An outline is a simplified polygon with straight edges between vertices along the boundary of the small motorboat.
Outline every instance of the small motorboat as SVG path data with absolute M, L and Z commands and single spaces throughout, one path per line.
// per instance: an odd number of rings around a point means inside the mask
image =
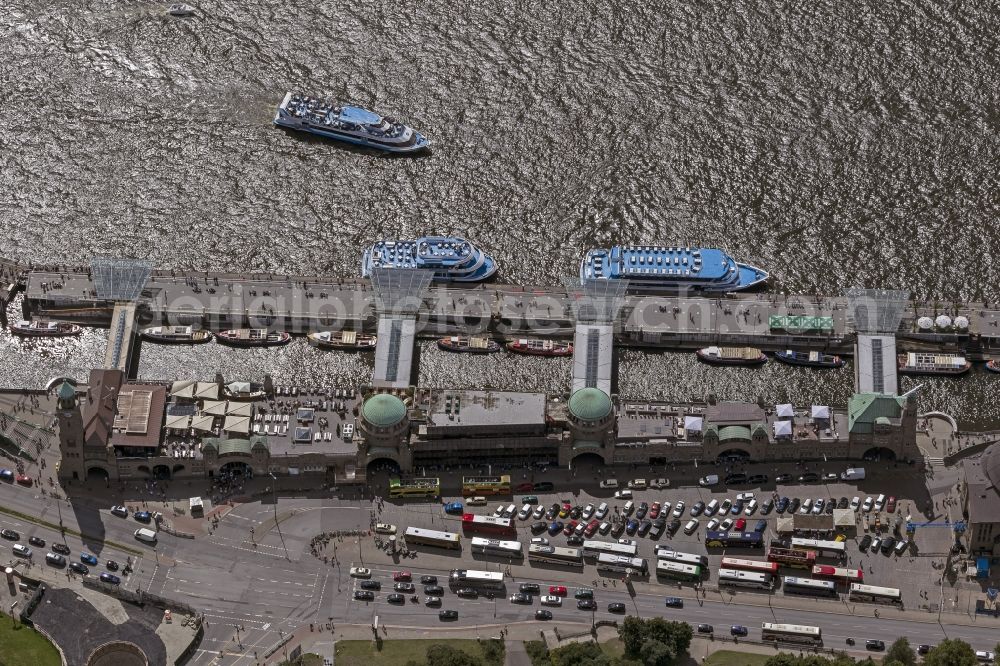
M 825 353 L 812 351 L 806 352 L 789 350 L 774 352 L 775 360 L 792 365 L 819 368 L 842 368 L 845 364 L 845 360 L 839 356 Z
M 40 320 L 30 321 L 21 320 L 16 322 L 10 326 L 11 332 L 16 335 L 23 337 L 64 337 L 77 335 L 83 330 L 80 326 L 75 324 L 60 322 Z
M 737 366 L 755 366 L 764 364 L 767 360 L 766 356 L 759 349 L 748 347 L 724 347 L 712 346 L 701 349 L 696 352 L 698 359 L 706 363 L 714 365 Z
M 377 337 L 373 335 L 361 334 L 355 331 L 324 331 L 307 334 L 307 338 L 310 344 L 321 349 L 326 349 L 352 351 L 374 350 L 377 342 Z
M 279 331 L 270 331 L 266 329 L 233 329 L 219 332 L 216 337 L 219 343 L 235 347 L 262 347 L 277 346 L 287 344 L 291 338 L 290 333 Z
M 481 336 L 450 336 L 450 337 L 439 339 L 437 343 L 438 347 L 445 351 L 464 353 L 484 354 L 498 352 L 501 348 L 499 343 L 487 337 Z
M 523 338 L 515 341 L 508 342 L 506 345 L 507 350 L 516 353 L 528 355 L 557 357 L 568 356 L 572 356 L 573 352 L 573 346 L 571 343 L 535 338 Z
M 176 17 L 184 17 L 193 16 L 195 13 L 195 8 L 187 4 L 181 3 L 173 3 L 167 9 L 167 14 Z
M 898 354 L 898 373 L 909 375 L 934 375 L 955 376 L 964 374 L 971 369 L 971 363 L 963 356 L 944 354 L 922 353 L 912 353 Z
M 996 359 L 992 359 L 987 362 L 985 366 L 987 370 L 996 373 L 1000 373 L 1000 362 Z
M 213 337 L 211 332 L 203 330 L 197 330 L 190 326 L 157 326 L 142 329 L 141 334 L 143 339 L 162 344 L 197 344 L 210 341 Z

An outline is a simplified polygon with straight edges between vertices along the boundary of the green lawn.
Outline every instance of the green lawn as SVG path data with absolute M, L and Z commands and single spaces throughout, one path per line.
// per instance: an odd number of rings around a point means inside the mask
M 28 626 L 19 623 L 14 628 L 12 619 L 8 615 L 0 614 L 0 644 L 2 651 L 0 662 L 5 666 L 60 666 L 61 662 L 58 650 L 44 636 Z
M 763 666 L 769 657 L 768 655 L 739 652 L 728 650 L 721 650 L 710 654 L 704 662 L 704 666 Z
M 425 660 L 427 647 L 436 644 L 446 644 L 455 649 L 463 651 L 473 656 L 482 658 L 483 652 L 478 642 L 474 639 L 429 640 L 382 640 L 380 651 L 376 650 L 371 640 L 359 640 L 337 641 L 335 653 L 337 666 L 402 666 L 412 659 L 420 661 Z

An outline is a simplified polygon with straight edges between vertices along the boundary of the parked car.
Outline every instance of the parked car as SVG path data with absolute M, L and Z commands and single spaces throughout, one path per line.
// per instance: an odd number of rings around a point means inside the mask
M 661 502 L 655 501 L 650 505 L 649 514 L 649 518 L 654 519 L 658 517 L 660 513 L 661 507 Z
M 592 504 L 587 504 L 582 511 L 581 516 L 585 520 L 590 520 L 593 516 L 596 510 L 595 506 Z
M 750 516 L 754 514 L 758 507 L 757 499 L 751 499 L 746 506 L 744 512 L 745 516 Z
M 439 619 L 443 621 L 450 621 L 458 619 L 458 611 L 454 610 L 443 610 L 439 612 Z
M 775 509 L 778 514 L 783 514 L 789 506 L 789 498 L 782 496 L 775 505 Z
M 445 505 L 444 509 L 445 513 L 453 515 L 462 515 L 464 512 L 464 506 L 462 502 L 454 501 L 456 502 L 451 502 Z
M 634 496 L 631 490 L 626 489 L 624 490 L 619 490 L 614 493 L 614 497 L 617 499 L 630 499 Z
M 627 520 L 626 528 L 625 532 L 630 536 L 636 534 L 639 526 L 639 521 L 633 519 Z
M 14 555 L 19 557 L 26 558 L 30 559 L 33 554 L 32 550 L 28 547 L 19 543 L 13 545 L 12 550 Z
M 682 500 L 677 502 L 670 514 L 676 518 L 679 518 L 683 515 L 685 507 L 685 502 Z
M 539 521 L 532 524 L 530 529 L 533 534 L 539 534 L 547 530 L 548 525 L 544 522 Z
M 885 503 L 887 499 L 884 494 L 879 494 L 875 500 L 874 507 L 875 511 L 882 511 L 884 507 Z
M 544 515 L 545 511 L 545 507 L 541 506 L 536 506 L 532 513 L 532 517 L 536 520 L 541 519 Z
M 825 504 L 825 500 L 821 498 L 817 498 L 811 510 L 812 514 L 818 515 L 818 514 L 822 513 Z
M 570 546 L 582 546 L 585 541 L 584 537 L 575 534 L 567 538 L 567 544 Z
M 31 536 L 28 540 L 29 544 L 38 547 L 42 548 L 46 546 L 46 541 L 36 536 Z
M 761 504 L 760 510 L 762 515 L 767 515 L 773 510 L 774 506 L 774 500 L 770 498 L 766 498 Z
M 880 537 L 875 537 L 872 541 L 870 549 L 870 553 L 874 553 L 878 552 L 881 546 L 881 541 L 882 541 Z
M 603 520 L 607 516 L 609 509 L 607 503 L 603 502 L 598 505 L 595 516 L 598 520 Z
M 14 482 L 14 473 L 10 469 L 6 468 L 0 468 L 0 480 L 10 483 Z
M 746 520 L 741 517 L 734 522 L 733 527 L 733 531 L 741 532 L 745 530 L 746 526 Z
M 767 520 L 763 519 L 758 519 L 754 527 L 754 531 L 758 533 L 763 533 L 767 528 Z
M 143 523 L 150 523 L 152 518 L 151 513 L 147 511 L 137 511 L 133 514 L 133 518 L 137 521 Z
M 577 601 L 577 608 L 580 610 L 596 610 L 597 607 L 596 602 L 592 599 L 584 599 Z
M 569 517 L 572 519 L 577 520 L 581 519 L 582 515 L 582 510 L 578 507 L 573 507 L 570 512 Z
M 705 506 L 704 513 L 708 516 L 712 516 L 716 514 L 719 508 L 719 502 L 717 499 L 713 499 Z
M 579 523 L 575 520 L 572 520 L 566 524 L 563 530 L 563 534 L 566 536 L 570 536 L 574 532 L 576 528 Z
M 584 531 L 584 535 L 588 538 L 592 537 L 596 532 L 600 526 L 600 522 L 596 519 L 592 519 L 587 525 Z
M 534 492 L 550 492 L 554 490 L 554 484 L 551 482 L 547 482 L 543 481 L 534 483 Z
M 802 503 L 798 513 L 804 515 L 809 514 L 812 508 L 812 502 L 813 502 L 811 498 L 806 498 Z
M 629 500 L 623 506 L 622 512 L 626 517 L 632 514 L 634 510 L 634 505 L 633 501 Z
M 69 564 L 69 568 L 73 571 L 81 575 L 86 575 L 89 573 L 89 569 L 81 563 L 77 562 L 73 562 Z
M 862 506 L 862 510 L 866 513 L 871 512 L 874 507 L 874 498 L 870 496 L 866 497 Z
M 747 483 L 751 485 L 759 485 L 766 484 L 769 479 L 768 475 L 764 474 L 755 474 L 748 477 Z
M 859 544 L 859 550 L 863 552 L 868 549 L 871 544 L 872 538 L 870 534 L 865 534 Z
M 727 486 L 740 485 L 745 484 L 748 478 L 746 474 L 742 473 L 731 473 L 725 477 L 724 481 Z
M 608 522 L 603 522 L 599 525 L 598 532 L 602 535 L 606 535 L 611 529 L 612 525 Z
M 880 549 L 883 555 L 888 555 L 892 551 L 896 544 L 896 539 L 890 536 L 888 536 L 883 539 Z
M 737 498 L 737 499 L 733 504 L 730 510 L 730 515 L 738 515 L 743 512 L 744 503 L 741 499 Z
M 679 519 L 672 519 L 667 528 L 670 535 L 674 535 L 681 527 L 682 523 Z
M 381 591 L 381 582 L 376 580 L 362 580 L 359 584 L 360 589 L 364 590 Z
M 533 483 L 529 482 L 523 482 L 519 484 L 514 488 L 514 492 L 532 492 L 535 488 Z
M 650 528 L 649 535 L 651 539 L 659 538 L 663 533 L 666 527 L 666 520 L 663 518 L 658 518 L 652 521 L 651 530 Z
M 853 511 L 857 512 L 859 509 L 861 501 L 859 496 L 854 496 L 850 502 L 850 507 Z
M 706 531 L 716 531 L 720 524 L 720 522 L 717 518 L 713 518 L 709 520 L 706 526 Z
M 797 497 L 791 499 L 789 503 L 787 511 L 790 513 L 796 513 L 800 506 L 800 501 Z
M 33 484 L 33 479 L 29 476 L 21 474 L 17 474 L 15 481 L 19 484 L 30 488 Z
M 692 507 L 689 512 L 691 517 L 698 517 L 704 512 L 705 508 L 705 503 L 702 501 L 697 501 Z
M 638 536 L 645 537 L 649 533 L 652 528 L 652 521 L 647 518 L 641 521 L 639 528 L 637 532 Z
M 548 539 L 544 537 L 534 537 L 530 539 L 530 544 L 535 545 L 549 545 L 550 543 Z
M 615 489 L 619 487 L 619 485 L 616 479 L 608 479 L 602 480 L 599 484 L 599 488 L 604 489 Z
M 931 649 L 933 649 L 933 646 L 926 644 L 920 644 L 917 648 L 917 653 L 920 655 L 925 655 L 930 652 Z
M 798 483 L 811 483 L 819 481 L 820 478 L 818 474 L 812 472 L 808 472 L 803 474 L 798 477 Z
M 897 501 L 895 496 L 890 496 L 887 501 L 886 506 L 886 511 L 890 513 L 895 512 L 896 506 Z
M 902 556 L 906 551 L 909 546 L 909 541 L 905 539 L 901 539 L 895 546 L 894 551 L 897 556 Z
M 364 590 L 355 590 L 353 596 L 355 600 L 362 601 L 373 601 L 375 597 L 374 593 L 372 591 Z
M 699 525 L 699 521 L 696 519 L 692 519 L 685 525 L 684 530 L 685 534 L 689 535 L 693 533 L 697 529 Z
M 521 498 L 521 503 L 525 504 L 538 505 L 539 501 L 538 497 L 534 495 L 528 495 Z
M 780 474 L 775 477 L 775 483 L 788 483 L 793 481 L 793 475 L 785 473 L 786 474 Z
M 540 609 L 535 612 L 535 619 L 540 620 L 546 621 L 552 619 L 553 615 L 550 611 L 544 609 Z
M 666 597 L 665 602 L 666 607 L 677 608 L 683 608 L 683 599 L 675 597 Z
M 110 511 L 112 515 L 123 518 L 128 518 L 128 511 L 125 507 L 120 505 L 116 505 L 111 507 Z
M 572 509 L 572 505 L 567 502 L 562 504 L 559 510 L 559 517 L 564 519 L 568 517 L 570 512 Z
M 669 487 L 670 483 L 668 479 L 664 478 L 659 478 L 649 481 L 648 487 L 652 489 L 665 489 Z
M 554 536 L 562 531 L 565 525 L 560 521 L 553 521 L 548 527 L 548 532 L 550 536 Z
M 734 523 L 734 519 L 726 517 L 721 523 L 720 527 L 722 531 L 728 531 L 732 528 Z
M 842 509 L 847 509 L 849 506 L 849 499 L 846 497 L 841 497 L 837 504 L 837 508 Z
M 649 506 L 646 502 L 641 502 L 638 507 L 635 513 L 635 519 L 641 520 L 645 517 L 648 512 Z
M 732 502 L 729 498 L 724 498 L 719 508 L 719 512 L 718 512 L 720 516 L 728 514 L 732 506 Z
M 560 509 L 559 504 L 553 503 L 545 513 L 545 518 L 550 521 L 554 519 L 557 515 Z

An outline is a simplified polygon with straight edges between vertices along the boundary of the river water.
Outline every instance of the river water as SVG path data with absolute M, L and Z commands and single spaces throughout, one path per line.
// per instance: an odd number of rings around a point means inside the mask
M 194 19 L 171 19 L 154 3 L 0 0 L 0 155 L 0 234 L 3 254 L 40 261 L 84 262 L 97 255 L 149 257 L 157 266 L 356 275 L 363 246 L 375 239 L 441 233 L 466 235 L 498 258 L 501 281 L 553 285 L 574 274 L 585 249 L 617 243 L 716 244 L 772 272 L 776 289 L 833 294 L 849 286 L 907 288 L 920 298 L 1000 300 L 998 196 L 998 10 L 988 2 L 686 1 L 665 3 L 523 2 L 346 3 L 203 0 Z M 710 370 L 684 355 L 622 352 L 621 395 L 684 398 L 696 395 L 841 404 L 851 392 L 852 372 L 814 373 L 770 364 L 761 370 Z M 388 158 L 290 134 L 272 127 L 274 108 L 289 88 L 361 103 L 414 125 L 434 140 L 433 154 L 419 158 Z M 371 358 L 319 353 L 298 341 L 285 349 L 241 354 L 210 345 L 191 350 L 144 346 L 139 373 L 146 378 L 208 373 L 257 378 L 265 372 L 292 383 L 364 382 L 371 374 Z M 427 345 L 421 349 L 420 381 L 426 384 L 566 390 L 569 362 L 504 357 L 453 358 Z M 21 342 L 0 331 L 0 385 L 39 384 L 62 371 L 79 376 L 103 358 L 104 332 L 94 331 L 72 341 Z M 921 405 L 948 410 L 967 423 L 1000 423 L 1000 409 L 986 399 L 999 379 L 978 371 L 959 381 L 922 381 Z

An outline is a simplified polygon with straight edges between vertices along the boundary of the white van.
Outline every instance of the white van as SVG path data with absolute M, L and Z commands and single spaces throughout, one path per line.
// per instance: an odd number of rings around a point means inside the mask
M 151 529 L 145 528 L 139 528 L 134 533 L 135 538 L 150 544 L 157 544 L 157 533 Z
M 518 518 L 521 520 L 526 520 L 531 514 L 533 509 L 531 504 L 524 504 L 518 514 Z
M 635 479 L 628 482 L 628 487 L 634 490 L 645 490 L 647 486 L 647 483 L 645 479 Z
M 625 503 L 623 509 L 623 513 L 627 516 L 631 515 L 634 509 L 634 503 L 631 499 Z
M 875 500 L 874 507 L 875 511 L 879 512 L 883 510 L 886 500 L 886 496 L 883 494 L 879 494 Z
M 705 507 L 704 513 L 709 516 L 715 515 L 718 510 L 719 506 L 719 501 L 716 499 L 712 499 Z
M 865 468 L 849 468 L 841 474 L 841 479 L 847 481 L 860 480 L 864 480 L 866 476 Z
M 32 558 L 32 551 L 30 548 L 19 543 L 13 545 L 13 553 L 18 556 L 25 558 Z
M 603 489 L 615 489 L 619 487 L 618 481 L 615 479 L 605 479 L 599 483 L 599 487 Z
M 698 484 L 704 487 L 716 486 L 719 482 L 719 475 L 708 475 L 699 479 Z
M 396 534 L 397 530 L 396 526 L 392 524 L 376 523 L 375 528 L 375 532 L 381 534 L 387 534 L 391 535 Z
M 517 509 L 516 505 L 512 503 L 508 505 L 501 515 L 505 518 L 511 518 L 517 513 Z
M 466 506 L 484 506 L 488 503 L 486 498 L 482 496 L 474 496 L 466 501 Z
M 597 508 L 595 516 L 598 520 L 603 520 L 607 514 L 609 509 L 607 503 L 601 502 Z

